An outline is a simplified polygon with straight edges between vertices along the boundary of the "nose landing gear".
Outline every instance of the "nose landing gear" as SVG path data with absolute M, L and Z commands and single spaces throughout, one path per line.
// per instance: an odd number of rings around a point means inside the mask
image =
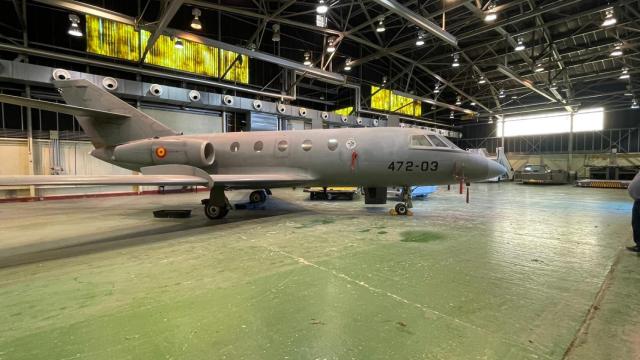
M 413 213 L 408 209 L 412 208 L 411 190 L 410 186 L 402 186 L 402 200 L 403 202 L 396 204 L 394 210 L 397 215 L 410 215 Z

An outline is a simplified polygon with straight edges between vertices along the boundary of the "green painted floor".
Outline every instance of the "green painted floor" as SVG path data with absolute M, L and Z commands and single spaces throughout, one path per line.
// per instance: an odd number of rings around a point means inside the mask
M 570 359 L 640 359 L 640 258 L 623 250 L 630 242 L 630 200 L 625 191 L 609 189 L 582 189 L 565 186 L 534 187 L 515 184 L 479 184 L 472 187 L 471 204 L 465 204 L 463 197 L 444 188 L 425 201 L 415 201 L 414 217 L 388 216 L 388 206 L 366 206 L 360 201 L 310 202 L 302 191 L 277 190 L 265 210 L 237 211 L 221 222 L 206 221 L 198 204 L 204 194 L 189 194 L 0 204 L 0 359 Z M 189 219 L 154 219 L 149 212 L 162 208 L 193 208 L 194 216 Z

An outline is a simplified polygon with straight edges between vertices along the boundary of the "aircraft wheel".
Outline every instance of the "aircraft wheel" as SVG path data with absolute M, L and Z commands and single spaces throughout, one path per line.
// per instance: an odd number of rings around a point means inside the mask
M 395 205 L 395 210 L 398 215 L 407 215 L 408 211 L 407 205 L 403 203 L 399 203 Z
M 266 201 L 266 196 L 263 190 L 258 190 L 252 192 L 249 197 L 250 203 L 261 203 Z
M 332 200 L 334 198 L 333 194 L 329 193 L 326 194 L 326 199 L 328 200 Z
M 225 207 L 218 206 L 211 204 L 205 204 L 204 209 L 205 215 L 210 219 L 218 219 L 222 218 L 226 216 L 229 210 Z

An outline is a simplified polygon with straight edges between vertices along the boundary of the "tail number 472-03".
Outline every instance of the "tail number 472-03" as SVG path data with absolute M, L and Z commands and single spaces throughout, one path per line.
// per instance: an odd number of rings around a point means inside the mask
M 429 161 L 418 162 L 408 161 L 392 161 L 387 168 L 391 171 L 407 171 L 405 172 L 420 171 L 424 172 L 431 171 L 438 171 L 438 161 L 433 161 L 429 162 Z

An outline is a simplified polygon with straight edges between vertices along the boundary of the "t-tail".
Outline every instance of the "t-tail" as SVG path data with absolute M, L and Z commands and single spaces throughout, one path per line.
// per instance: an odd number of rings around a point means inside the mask
M 105 90 L 84 79 L 77 79 L 73 80 L 62 80 L 53 82 L 60 91 L 61 95 L 67 104 L 87 109 L 98 110 L 82 115 L 75 115 L 81 127 L 88 136 L 96 149 L 110 148 L 132 141 L 157 137 L 177 135 L 174 131 L 161 123 Z

